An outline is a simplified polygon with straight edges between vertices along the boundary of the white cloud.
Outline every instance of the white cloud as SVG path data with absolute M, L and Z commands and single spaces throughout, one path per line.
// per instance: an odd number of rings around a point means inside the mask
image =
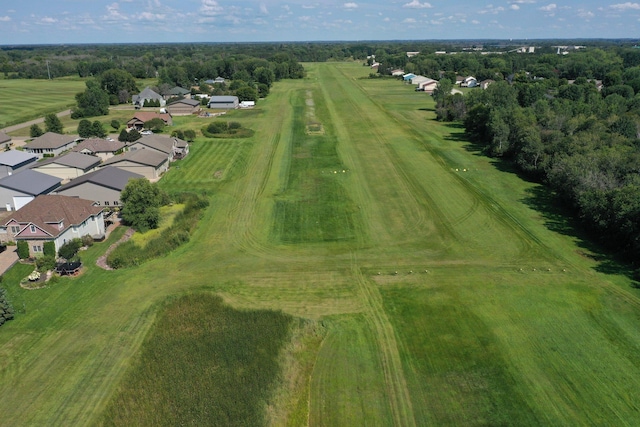
M 138 15 L 139 20 L 152 21 L 163 21 L 166 17 L 166 15 L 162 14 L 156 14 L 149 12 L 143 12 Z
M 581 9 L 579 10 L 578 11 L 578 16 L 587 20 L 588 20 L 594 17 L 596 15 L 590 11 L 584 10 L 585 9 Z
M 516 4 L 511 4 L 509 8 L 512 10 L 519 10 L 520 8 L 521 7 Z
M 402 23 L 409 24 L 415 24 L 417 21 L 413 18 L 406 18 L 406 19 L 402 21 Z
M 119 4 L 115 2 L 111 4 L 106 6 L 107 11 L 107 15 L 103 17 L 104 20 L 113 21 L 124 21 L 128 20 L 128 16 L 122 14 L 119 9 Z
M 223 9 L 216 0 L 201 0 L 200 12 L 205 15 L 209 16 L 213 16 L 218 15 L 222 13 Z
M 539 8 L 539 10 L 546 12 L 555 12 L 557 8 L 557 6 L 555 3 L 551 3 L 551 4 Z
M 262 3 L 261 5 L 260 3 L 260 12 L 265 15 L 269 13 L 267 8 L 266 4 Z
M 625 3 L 615 4 L 610 6 L 612 9 L 620 11 L 631 10 L 640 10 L 640 3 L 635 3 L 627 2 Z
M 3 16 L 1 17 L 0 18 L 0 22 L 7 22 L 11 21 L 11 18 L 8 16 Z
M 476 20 L 472 20 L 471 23 L 475 25 L 481 24 L 480 23 L 480 21 Z
M 413 0 L 409 3 L 407 3 L 402 6 L 404 8 L 417 8 L 415 9 L 422 8 L 431 8 L 432 6 L 431 4 L 427 2 L 421 3 L 417 0 Z
M 306 9 L 315 9 L 316 7 L 316 5 L 305 5 L 307 4 L 301 6 L 303 7 L 301 8 Z M 288 6 L 287 7 L 288 9 Z
M 54 18 L 50 17 L 45 17 L 40 20 L 41 23 L 50 24 L 58 22 L 58 20 Z
M 353 2 L 348 2 L 350 3 L 344 3 L 343 7 L 346 9 L 351 10 L 358 8 L 358 4 Z

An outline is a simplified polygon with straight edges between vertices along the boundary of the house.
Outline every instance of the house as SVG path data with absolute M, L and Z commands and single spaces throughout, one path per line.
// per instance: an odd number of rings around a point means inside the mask
M 403 75 L 403 79 L 405 82 L 412 81 L 410 80 L 416 77 L 416 75 L 412 73 L 408 73 Z
M 0 179 L 0 209 L 11 211 L 19 209 L 39 195 L 48 194 L 60 186 L 62 179 L 30 169 L 24 169 L 9 176 Z
M 13 150 L 0 152 L 0 178 L 11 175 L 16 172 L 26 167 L 37 160 L 37 156 L 23 151 Z
M 379 68 L 381 64 L 378 62 L 373 62 L 370 67 L 370 68 L 374 69 L 378 69 Z
M 132 100 L 133 104 L 136 108 L 140 108 L 145 106 L 145 102 L 157 102 L 161 108 L 166 104 L 166 100 L 159 94 L 154 91 L 147 86 L 140 94 L 134 95 L 132 96 Z
M 131 120 L 127 121 L 127 129 L 135 129 L 139 131 L 143 130 L 144 126 L 146 122 L 156 118 L 160 118 L 169 126 L 173 124 L 171 114 L 167 113 L 161 113 L 141 111 L 136 113 Z
M 162 135 L 152 134 L 154 135 L 146 135 L 134 142 L 130 143 L 127 149 L 130 151 L 144 150 L 145 149 L 160 153 L 166 156 L 171 162 L 176 158 L 185 158 L 189 151 L 189 145 L 187 142 L 175 137 L 170 137 Z
M 186 115 L 197 114 L 200 110 L 200 101 L 195 99 L 181 99 L 167 105 L 166 108 L 167 112 L 173 116 L 182 116 Z
M 243 101 L 239 103 L 239 108 L 251 108 L 255 107 L 255 101 Z
M 418 75 L 411 79 L 410 82 L 412 84 L 418 86 L 422 83 L 428 81 L 429 81 L 433 80 L 424 76 Z
M 4 149 L 8 149 L 11 145 L 12 138 L 4 132 L 0 132 L 0 148 Z
M 125 146 L 125 144 L 119 141 L 92 138 L 90 139 L 86 139 L 74 147 L 71 151 L 99 157 L 103 161 L 107 160 L 123 150 Z
M 406 56 L 409 58 L 413 57 L 419 54 L 421 52 L 417 51 L 412 51 L 410 52 L 406 52 Z
M 491 79 L 485 79 L 479 83 L 479 85 L 482 90 L 486 90 L 490 84 L 495 83 L 495 81 Z
M 101 162 L 100 158 L 96 156 L 84 154 L 76 152 L 70 152 L 66 154 L 39 162 L 35 164 L 31 167 L 32 170 L 50 175 L 58 178 L 65 182 L 83 175 L 96 169 Z
M 399 77 L 404 75 L 405 74 L 403 70 L 401 69 L 395 69 L 391 71 L 391 75 L 395 77 Z
M 159 179 L 162 174 L 168 170 L 169 166 L 169 160 L 166 155 L 149 149 L 139 149 L 141 150 L 130 151 L 112 158 L 103 163 L 100 168 L 111 166 L 116 167 L 131 172 L 139 174 L 152 181 Z
M 70 135 L 63 135 L 51 132 L 48 132 L 36 138 L 35 138 L 24 146 L 23 148 L 25 152 L 35 154 L 39 159 L 46 156 L 51 157 L 59 155 L 65 151 L 69 150 L 75 146 L 77 142 L 78 136 Z
M 209 98 L 208 108 L 215 109 L 235 109 L 239 107 L 239 100 L 237 96 L 213 96 Z
M 472 88 L 478 86 L 478 83 L 475 77 L 471 76 L 464 78 L 460 84 L 461 87 L 467 87 Z
M 97 240 L 103 239 L 105 235 L 105 227 L 102 207 L 94 205 L 93 201 L 60 195 L 39 195 L 30 202 L 5 218 L 0 226 L 0 241 L 4 242 L 21 241 L 28 241 L 30 257 L 42 256 L 44 243 L 52 241 L 54 242 L 56 252 L 68 241 L 88 235 Z
M 215 84 L 225 84 L 225 79 L 219 76 L 214 79 L 209 79 L 204 81 L 206 82 L 203 82 L 210 85 Z
M 55 192 L 56 194 L 90 200 L 94 201 L 96 205 L 101 205 L 107 207 L 116 206 L 120 206 L 120 196 L 122 191 L 131 179 L 145 178 L 142 175 L 112 166 L 107 166 L 79 177 L 58 188 Z
M 428 94 L 432 94 L 437 87 L 439 82 L 433 79 L 428 79 L 428 80 L 421 82 L 418 86 L 416 90 L 424 91 L 424 92 Z

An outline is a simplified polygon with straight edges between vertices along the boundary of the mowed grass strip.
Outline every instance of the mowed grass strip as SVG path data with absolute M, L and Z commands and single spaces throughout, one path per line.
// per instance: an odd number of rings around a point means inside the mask
M 354 240 L 358 221 L 356 205 L 350 198 L 340 182 L 349 172 L 340 160 L 337 150 L 337 139 L 331 130 L 331 126 L 326 126 L 324 134 L 307 134 L 308 121 L 311 109 L 314 119 L 327 120 L 326 107 L 320 91 L 310 90 L 299 90 L 292 93 L 293 117 L 289 151 L 290 155 L 287 177 L 281 192 L 277 194 L 274 215 L 274 225 L 275 237 L 284 243 L 312 243 Z
M 162 310 L 141 349 L 139 357 L 105 411 L 102 425 L 109 426 L 151 425 L 158 426 L 196 425 L 201 426 L 259 426 L 266 424 L 266 408 L 281 371 L 278 361 L 279 354 L 286 342 L 292 326 L 293 318 L 280 312 L 270 311 L 239 311 L 224 305 L 221 299 L 210 294 L 194 294 L 182 297 L 170 303 Z

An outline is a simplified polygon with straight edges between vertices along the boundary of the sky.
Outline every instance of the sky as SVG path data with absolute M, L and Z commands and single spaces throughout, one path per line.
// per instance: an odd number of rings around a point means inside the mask
M 640 38 L 640 2 L 584 0 L 580 1 L 500 0 L 487 2 L 472 0 L 451 1 L 395 0 L 341 1 L 277 0 L 237 1 L 215 0 L 1 0 L 0 5 L 0 45 L 25 44 L 172 42 L 330 41 L 383 40 L 604 38 Z

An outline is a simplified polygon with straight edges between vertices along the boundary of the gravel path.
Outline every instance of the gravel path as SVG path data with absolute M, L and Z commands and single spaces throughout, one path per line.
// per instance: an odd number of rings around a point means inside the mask
M 107 258 L 110 253 L 120 244 L 125 242 L 131 238 L 135 231 L 130 227 L 121 238 L 116 242 L 110 245 L 103 255 L 97 259 L 96 264 L 97 265 L 105 270 L 114 270 L 107 263 Z

